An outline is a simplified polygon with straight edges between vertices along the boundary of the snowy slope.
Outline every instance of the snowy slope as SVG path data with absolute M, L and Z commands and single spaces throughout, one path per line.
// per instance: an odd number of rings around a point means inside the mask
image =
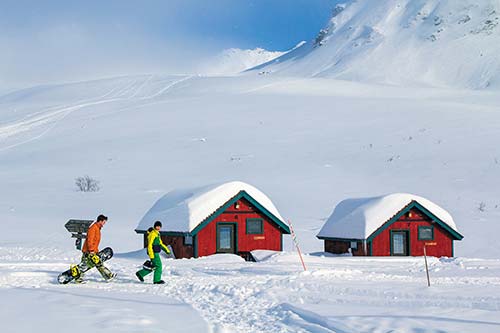
M 350 197 L 367 197 L 396 192 L 408 192 L 431 198 L 449 211 L 465 240 L 456 243 L 456 255 L 462 256 L 500 258 L 500 249 L 496 246 L 500 208 L 498 189 L 500 185 L 500 124 L 499 95 L 493 92 L 388 87 L 322 79 L 289 79 L 268 75 L 221 78 L 178 76 L 144 75 L 53 86 L 42 86 L 15 92 L 0 98 L 0 184 L 0 219 L 3 225 L 15 228 L 23 226 L 23 237 L 14 239 L 10 232 L 0 234 L 1 246 L 18 246 L 29 244 L 56 244 L 71 250 L 73 242 L 62 225 L 70 218 L 94 219 L 101 212 L 111 217 L 103 239 L 117 251 L 134 250 L 141 246 L 141 238 L 133 231 L 143 216 L 162 195 L 176 188 L 187 188 L 236 179 L 255 185 L 273 201 L 285 220 L 291 219 L 305 252 L 322 250 L 323 244 L 315 237 L 338 202 Z M 100 181 L 102 189 L 95 193 L 76 192 L 73 179 L 86 174 Z M 291 249 L 289 237 L 285 237 L 285 249 Z
M 286 53 L 287 52 L 273 51 L 268 51 L 262 48 L 248 49 L 231 48 L 223 51 L 219 54 L 211 59 L 207 60 L 205 64 L 200 66 L 199 72 L 209 75 L 226 75 L 235 74 L 268 62 Z
M 500 253 L 498 242 L 500 211 L 500 130 L 500 97 L 496 92 L 380 86 L 328 79 L 285 78 L 268 75 L 217 78 L 189 76 L 143 75 L 67 84 L 34 87 L 0 96 L 0 298 L 9 305 L 0 311 L 0 318 L 6 331 L 26 333 L 34 326 L 47 333 L 80 321 L 75 332 L 160 332 L 164 331 L 209 332 L 495 332 L 499 329 Z M 289 236 L 285 237 L 284 252 L 257 263 L 243 262 L 241 258 L 229 255 L 188 260 L 164 261 L 166 286 L 140 284 L 133 275 L 146 258 L 141 236 L 133 232 L 140 220 L 162 195 L 176 188 L 186 188 L 237 179 L 256 185 L 278 207 L 284 219 L 292 221 L 309 271 L 304 274 Z M 314 253 L 324 248 L 316 236 L 337 203 L 347 198 L 376 196 L 394 192 L 412 192 L 432 199 L 448 210 L 465 240 L 455 243 L 457 258 L 429 259 L 432 288 L 427 288 L 422 258 L 353 258 Z M 55 276 L 81 257 L 63 224 L 70 218 L 95 218 L 100 212 L 110 217 L 102 232 L 102 246 L 111 246 L 117 253 L 108 266 L 119 275 L 115 282 L 104 283 L 95 272 L 88 274 L 88 284 L 60 286 Z M 76 192 L 74 178 L 87 174 L 101 182 L 101 191 L 92 193 Z M 11 318 L 26 318 L 19 325 Z
M 498 0 L 384 0 L 380 1 L 362 0 L 348 0 L 335 8 L 329 23 L 314 40 L 264 66 L 259 66 L 257 70 L 296 76 L 325 77 L 376 82 L 401 85 L 418 84 L 475 88 L 485 88 L 491 86 L 500 86 L 500 6 Z
M 500 211 L 500 96 L 495 89 L 461 90 L 456 87 L 479 88 L 499 86 L 499 0 L 357 0 L 337 7 L 330 23 L 315 42 L 304 44 L 244 76 L 204 77 L 193 75 L 131 75 L 91 81 L 37 86 L 0 95 L 0 289 L 2 330 L 6 332 L 55 332 L 69 330 L 76 332 L 350 332 L 490 333 L 500 331 L 500 248 L 498 242 Z M 134 275 L 146 258 L 142 238 L 133 229 L 163 195 L 177 188 L 198 188 L 204 184 L 223 183 L 237 178 L 258 188 L 280 209 L 280 218 L 292 221 L 308 270 L 304 273 L 290 236 L 284 238 L 284 253 L 258 252 L 259 263 L 245 262 L 235 255 L 219 255 L 187 260 L 163 260 L 165 285 L 138 282 Z M 400 192 L 416 193 L 444 206 L 465 240 L 455 243 L 456 258 L 428 258 L 431 284 L 428 289 L 423 258 L 359 258 L 322 253 L 324 243 L 315 238 L 336 205 L 347 198 L 365 198 Z M 110 217 L 103 230 L 101 246 L 112 246 L 116 256 L 106 264 L 119 275 L 112 283 L 104 283 L 95 270 L 86 275 L 87 284 L 58 285 L 57 275 L 82 257 L 63 225 L 70 218 L 92 219 L 102 212 Z M 88 174 L 100 182 L 100 192 L 77 193 L 74 178 Z M 166 62 L 161 53 L 153 53 Z

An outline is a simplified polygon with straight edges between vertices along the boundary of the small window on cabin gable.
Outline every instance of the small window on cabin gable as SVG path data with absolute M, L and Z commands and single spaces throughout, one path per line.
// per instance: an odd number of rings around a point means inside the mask
M 193 237 L 189 235 L 185 235 L 184 238 L 184 245 L 193 245 Z
M 351 241 L 350 244 L 350 248 L 353 250 L 357 250 L 357 242 L 355 241 Z
M 418 229 L 418 239 L 421 240 L 434 240 L 434 228 L 431 226 L 419 226 Z
M 248 218 L 246 221 L 246 233 L 249 234 L 263 234 L 263 221 L 262 219 L 254 218 Z

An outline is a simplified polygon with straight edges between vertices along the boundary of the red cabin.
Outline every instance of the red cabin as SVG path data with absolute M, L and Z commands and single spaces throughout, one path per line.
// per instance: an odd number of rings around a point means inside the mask
M 324 240 L 325 251 L 338 254 L 351 252 L 354 256 L 424 256 L 424 245 L 427 255 L 438 257 L 454 257 L 453 241 L 463 239 L 456 226 L 450 214 L 437 205 L 424 198 L 410 194 L 398 193 L 385 196 L 372 198 L 350 199 L 342 201 L 336 208 L 317 236 L 320 239 Z
M 230 182 L 225 184 L 209 186 L 197 189 L 172 191 L 157 201 L 142 219 L 135 231 L 140 234 L 144 234 L 144 243 L 146 247 L 146 231 L 157 220 L 161 221 L 163 225 L 161 236 L 164 243 L 171 245 L 177 258 L 187 258 L 205 256 L 220 253 L 230 253 L 237 254 L 248 260 L 252 259 L 250 252 L 258 249 L 282 251 L 283 245 L 282 236 L 290 233 L 289 228 L 269 198 L 253 186 L 240 182 Z

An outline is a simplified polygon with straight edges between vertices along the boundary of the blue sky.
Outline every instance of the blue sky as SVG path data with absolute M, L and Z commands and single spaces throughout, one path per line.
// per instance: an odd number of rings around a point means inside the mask
M 156 71 L 167 72 L 189 72 L 193 64 L 226 48 L 234 47 L 245 48 L 262 47 L 271 50 L 287 50 L 302 40 L 311 40 L 327 22 L 334 7 L 338 0 L 208 0 L 128 1 L 121 0 L 55 1 L 18 1 L 2 0 L 0 6 L 0 85 L 30 84 L 88 78 Z

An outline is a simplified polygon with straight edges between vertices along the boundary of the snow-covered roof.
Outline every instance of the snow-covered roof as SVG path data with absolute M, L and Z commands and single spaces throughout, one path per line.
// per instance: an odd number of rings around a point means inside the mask
M 412 202 L 415 201 L 434 215 L 449 227 L 458 233 L 457 227 L 450 214 L 445 210 L 436 204 L 427 199 L 416 195 L 404 193 L 396 193 L 383 196 L 367 198 L 362 198 L 348 199 L 339 203 L 317 236 L 320 238 L 337 238 L 360 239 L 367 239 L 374 232 Z
M 163 226 L 161 231 L 191 232 L 202 222 L 208 217 L 234 197 L 243 191 L 256 201 L 277 219 L 286 226 L 286 223 L 270 199 L 262 192 L 256 188 L 243 182 L 236 181 L 220 184 L 215 184 L 197 188 L 189 189 L 175 190 L 168 193 L 158 200 L 150 210 L 146 213 L 137 226 L 136 231 L 146 231 L 157 220 L 162 221 Z

